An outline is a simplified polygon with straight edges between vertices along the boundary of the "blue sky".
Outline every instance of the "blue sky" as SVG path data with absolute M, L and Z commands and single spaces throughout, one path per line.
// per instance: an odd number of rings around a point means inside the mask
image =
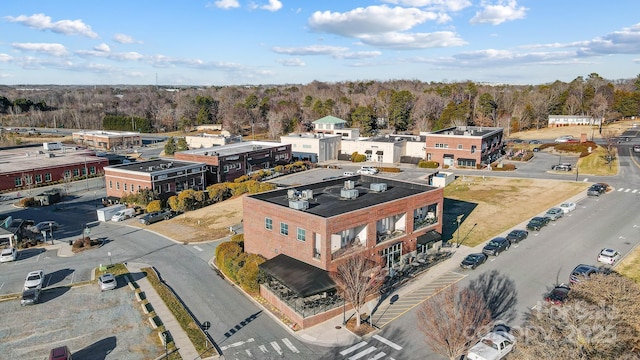
M 640 72 L 640 0 L 597 1 L 593 0 L 388 0 L 370 1 L 348 0 L 298 1 L 276 0 L 216 0 L 212 1 L 138 0 L 89 1 L 85 0 L 3 0 L 0 10 L 0 84 L 10 85 L 25 84 L 132 84 L 189 85 L 302 84 L 314 81 L 332 82 L 400 79 L 441 82 L 466 81 L 517 84 L 542 84 L 557 80 L 568 81 L 594 72 L 609 80 L 635 78 Z

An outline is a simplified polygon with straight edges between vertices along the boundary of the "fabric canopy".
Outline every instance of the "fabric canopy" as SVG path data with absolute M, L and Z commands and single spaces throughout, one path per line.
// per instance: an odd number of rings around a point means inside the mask
M 418 244 L 425 245 L 431 243 L 437 242 L 437 241 L 441 240 L 441 234 L 435 230 L 431 230 L 426 233 L 422 235 L 418 236 L 417 241 Z
M 328 272 L 324 270 L 295 259 L 283 254 L 280 254 L 258 266 L 261 270 L 275 278 L 288 288 L 293 291 L 301 297 L 306 297 L 332 290 L 336 288 L 336 284 L 330 277 Z

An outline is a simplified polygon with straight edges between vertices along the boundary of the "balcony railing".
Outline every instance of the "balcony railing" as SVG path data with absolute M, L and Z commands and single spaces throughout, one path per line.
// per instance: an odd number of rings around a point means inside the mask
M 418 229 L 429 226 L 438 222 L 438 218 L 436 217 L 427 217 L 423 218 L 418 217 L 414 218 L 414 229 Z
M 345 245 L 340 248 L 333 251 L 331 255 L 333 260 L 334 260 L 342 256 L 360 251 L 365 248 L 358 237 L 352 239 Z
M 396 229 L 398 230 L 389 230 L 381 232 L 377 232 L 377 236 L 376 239 L 377 243 L 378 243 L 404 235 L 405 235 L 406 232 L 404 230 L 400 230 Z

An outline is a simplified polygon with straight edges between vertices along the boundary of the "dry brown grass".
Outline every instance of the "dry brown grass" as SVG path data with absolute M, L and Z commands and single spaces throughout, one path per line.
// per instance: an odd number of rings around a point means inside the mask
M 485 177 L 468 176 L 461 177 L 445 188 L 445 197 L 467 203 L 464 207 L 472 210 L 463 218 L 460 228 L 460 235 L 461 241 L 468 232 L 469 234 L 463 244 L 473 247 L 535 216 L 551 207 L 556 206 L 568 199 L 586 190 L 590 184 L 582 182 L 575 182 L 551 180 L 541 180 L 494 177 Z M 457 231 L 454 235 L 454 243 L 457 239 Z M 478 225 L 469 233 L 474 224 Z
M 621 274 L 634 280 L 635 282 L 640 283 L 640 247 L 636 247 L 616 266 L 615 270 Z
M 509 137 L 525 140 L 542 139 L 547 139 L 554 138 L 565 135 L 571 135 L 577 138 L 580 138 L 581 134 L 585 134 L 589 140 L 593 134 L 594 139 L 601 139 L 598 127 L 584 126 L 566 126 L 568 127 L 545 128 L 537 130 L 529 130 L 510 134 Z M 635 122 L 631 120 L 626 121 L 622 121 L 603 126 L 603 134 L 610 132 L 617 136 L 630 127 Z M 504 133 L 507 133 L 506 128 Z

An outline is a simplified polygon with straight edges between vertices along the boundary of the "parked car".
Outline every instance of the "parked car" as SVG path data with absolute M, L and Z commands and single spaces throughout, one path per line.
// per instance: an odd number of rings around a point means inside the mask
M 487 258 L 486 254 L 480 253 L 474 253 L 466 256 L 463 260 L 460 265 L 461 268 L 466 269 L 474 269 L 478 266 L 486 262 Z
M 528 236 L 528 231 L 519 229 L 514 229 L 516 230 L 512 230 L 508 235 L 507 233 L 506 239 L 510 241 L 510 243 L 517 243 L 527 238 Z
M 545 301 L 552 304 L 557 305 L 564 303 L 568 296 L 570 290 L 569 286 L 564 284 L 559 285 L 554 287 L 554 289 L 545 297 Z
M 30 305 L 36 304 L 39 301 L 40 297 L 41 289 L 39 288 L 32 288 L 28 289 L 24 289 L 21 298 L 21 306 Z
M 7 262 L 15 261 L 17 259 L 18 253 L 15 247 L 13 247 L 3 248 L 0 254 L 0 263 Z
M 370 175 L 374 175 L 378 173 L 379 171 L 377 168 L 369 166 L 363 166 L 356 172 L 359 174 Z
M 603 263 L 611 265 L 615 264 L 621 257 L 620 253 L 613 249 L 607 248 L 603 248 L 600 252 L 597 258 L 597 261 Z
M 142 216 L 139 220 L 139 222 L 145 225 L 149 225 L 163 220 L 169 220 L 172 216 L 172 212 L 169 210 L 163 210 L 161 211 L 160 211 L 148 213 Z
M 547 226 L 550 220 L 550 219 L 546 217 L 535 217 L 530 220 L 526 227 L 528 231 L 529 230 L 540 231 L 542 227 Z
M 544 216 L 552 221 L 555 221 L 563 217 L 564 213 L 564 212 L 561 208 L 557 207 L 553 207 L 546 212 Z
M 592 275 L 600 272 L 600 269 L 591 265 L 581 264 L 573 268 L 575 269 L 571 272 L 570 279 L 570 283 L 574 284 L 579 282 L 585 279 L 587 279 Z
M 542 141 L 538 140 L 529 140 L 529 144 L 542 144 Z
M 576 208 L 576 203 L 572 202 L 566 202 L 564 203 L 563 203 L 559 206 L 563 211 L 565 214 L 575 210 Z
M 498 330 L 493 330 L 481 338 L 482 339 L 469 350 L 466 358 L 472 360 L 497 360 L 506 357 L 513 349 L 516 343 L 516 337 L 506 331 Z
M 357 174 L 355 172 L 347 171 L 348 172 L 344 172 L 343 175 L 344 176 L 353 176 Z
M 633 152 L 638 153 L 640 153 L 640 145 L 634 145 L 633 148 Z
M 58 222 L 52 221 L 43 221 L 31 226 L 27 227 L 27 229 L 35 233 L 40 233 L 43 231 L 56 230 L 59 226 Z
M 571 164 L 567 164 L 565 163 L 563 164 L 556 164 L 551 166 L 551 169 L 555 171 L 566 171 L 568 172 L 572 170 L 572 168 Z
M 605 193 L 607 189 L 607 185 L 602 183 L 596 183 L 591 185 L 587 191 L 587 195 L 590 196 L 599 196 L 604 193 Z
M 32 271 L 27 274 L 24 285 L 24 289 L 31 289 L 36 288 L 41 289 L 43 284 L 45 275 L 43 270 L 35 270 L 37 271 Z
M 50 351 L 49 360 L 72 360 L 72 356 L 70 351 L 67 346 L 61 346 L 63 347 L 58 347 L 53 349 Z
M 117 285 L 117 281 L 113 274 L 109 273 L 106 273 L 98 277 L 98 283 L 101 291 L 111 290 L 115 289 Z
M 555 139 L 555 143 L 562 143 L 569 142 L 573 140 L 574 140 L 573 136 L 569 135 L 564 135 L 566 136 L 561 136 Z
M 488 242 L 483 248 L 482 252 L 486 255 L 490 255 L 497 256 L 502 252 L 508 250 L 511 244 L 506 238 L 500 237 L 496 237 Z

